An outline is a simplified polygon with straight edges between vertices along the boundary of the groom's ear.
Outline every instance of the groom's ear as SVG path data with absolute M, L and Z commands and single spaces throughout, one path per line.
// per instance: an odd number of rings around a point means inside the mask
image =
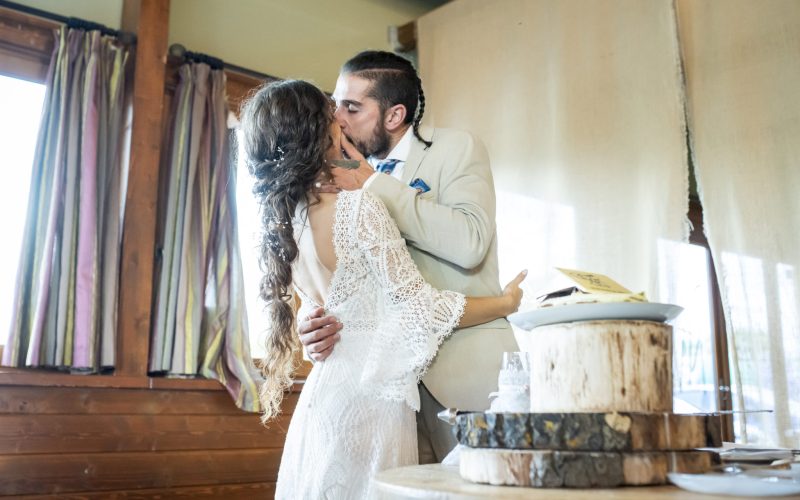
M 389 108 L 388 108 L 384 116 L 384 125 L 387 131 L 392 132 L 401 128 L 404 124 L 407 113 L 406 107 L 401 104 L 397 104 Z

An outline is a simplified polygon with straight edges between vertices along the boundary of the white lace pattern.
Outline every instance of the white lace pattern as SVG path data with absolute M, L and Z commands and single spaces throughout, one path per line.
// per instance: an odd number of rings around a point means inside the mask
M 437 290 L 424 281 L 409 254 L 404 241 L 384 205 L 372 194 L 360 190 L 338 194 L 333 235 L 337 262 L 325 306 L 327 312 L 336 316 L 344 325 L 332 355 L 323 362 L 315 364 L 300 396 L 287 436 L 279 473 L 276 499 L 370 498 L 370 477 L 380 470 L 418 463 L 415 411 L 419 409 L 418 382 L 437 352 L 439 346 L 458 324 L 465 307 L 465 296 L 454 292 Z M 318 305 L 298 290 L 304 303 L 298 314 L 301 318 Z

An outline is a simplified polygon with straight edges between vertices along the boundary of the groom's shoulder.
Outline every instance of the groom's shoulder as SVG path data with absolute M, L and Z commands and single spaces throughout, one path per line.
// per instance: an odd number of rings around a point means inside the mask
M 433 143 L 432 148 L 449 148 L 458 145 L 463 147 L 481 143 L 480 139 L 469 131 L 453 128 L 422 128 L 420 132 L 422 136 Z

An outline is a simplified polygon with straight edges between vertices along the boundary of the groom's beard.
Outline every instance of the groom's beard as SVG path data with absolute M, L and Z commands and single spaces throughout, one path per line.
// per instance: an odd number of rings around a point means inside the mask
M 390 142 L 390 135 L 379 121 L 376 125 L 371 136 L 364 141 L 354 140 L 350 138 L 356 147 L 364 156 L 366 158 L 373 156 L 380 158 L 384 158 L 389 152 Z

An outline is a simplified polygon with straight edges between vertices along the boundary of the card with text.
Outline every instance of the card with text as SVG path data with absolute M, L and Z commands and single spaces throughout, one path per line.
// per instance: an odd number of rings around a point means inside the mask
M 567 276 L 577 284 L 584 291 L 588 293 L 630 293 L 632 292 L 605 275 L 583 271 L 560 268 L 555 268 Z

